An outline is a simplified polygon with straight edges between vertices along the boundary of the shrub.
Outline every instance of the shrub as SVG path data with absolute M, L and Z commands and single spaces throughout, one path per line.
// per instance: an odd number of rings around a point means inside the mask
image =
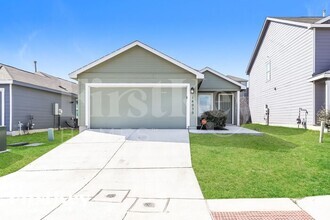
M 328 130 L 330 127 L 330 113 L 329 109 L 328 111 L 324 108 L 322 108 L 322 109 L 318 111 L 317 116 L 317 123 L 319 124 L 322 122 L 320 121 L 325 121 L 325 126 Z
M 207 128 L 213 129 L 218 128 L 220 129 L 225 127 L 226 125 L 227 116 L 226 115 L 224 111 L 218 110 L 213 110 L 211 111 L 207 111 L 202 114 L 201 116 L 202 120 L 203 118 L 207 120 Z

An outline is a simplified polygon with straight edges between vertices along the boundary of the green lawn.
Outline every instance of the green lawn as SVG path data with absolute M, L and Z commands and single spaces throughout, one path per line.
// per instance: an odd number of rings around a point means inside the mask
M 8 147 L 10 150 L 10 152 L 0 154 L 0 177 L 16 171 L 28 164 L 39 157 L 72 137 L 78 133 L 78 131 L 69 129 L 67 130 L 55 131 L 55 140 L 50 142 L 48 139 L 47 132 L 36 133 L 32 134 L 17 136 L 7 136 L 7 144 L 19 142 L 40 143 L 45 143 L 44 145 L 36 147 L 23 147 L 25 146 L 17 147 Z
M 220 198 L 249 198 L 282 197 L 298 198 L 307 196 L 320 195 L 330 195 L 330 134 L 325 134 L 325 141 L 322 145 L 318 143 L 318 132 L 300 129 L 277 127 L 270 127 L 251 124 L 243 127 L 264 132 L 263 136 L 241 135 L 194 134 L 190 134 L 192 157 L 193 166 L 204 195 L 207 199 Z

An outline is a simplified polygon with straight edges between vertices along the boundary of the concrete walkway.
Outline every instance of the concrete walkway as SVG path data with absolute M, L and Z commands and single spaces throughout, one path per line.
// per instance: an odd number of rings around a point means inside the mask
M 229 135 L 238 134 L 255 135 L 262 135 L 263 133 L 257 131 L 234 125 L 226 125 L 225 130 L 201 130 L 193 129 L 189 130 L 190 133 L 205 134 L 218 134 Z
M 211 220 L 211 215 L 206 204 L 191 165 L 188 130 L 88 130 L 71 139 L 17 172 L 0 178 L 0 219 L 109 219 L 113 220 L 146 219 L 188 219 Z
M 183 219 L 210 220 L 213 214 L 213 220 L 240 219 L 305 219 L 330 220 L 330 196 L 323 196 L 311 197 L 295 200 L 286 198 L 276 199 L 236 199 L 204 200 L 193 170 L 191 165 L 189 139 L 188 130 L 89 130 L 80 134 L 36 160 L 19 171 L 0 178 L 0 219 L 26 219 L 109 219 L 114 220 Z

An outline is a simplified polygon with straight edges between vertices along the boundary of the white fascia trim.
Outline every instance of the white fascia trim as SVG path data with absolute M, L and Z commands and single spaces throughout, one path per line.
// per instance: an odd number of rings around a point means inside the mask
M 168 61 L 190 72 L 195 75 L 197 79 L 202 79 L 205 77 L 200 72 L 176 60 L 152 48 L 138 41 L 136 41 L 120 49 L 101 58 L 77 70 L 69 74 L 70 78 L 75 79 L 76 79 L 79 74 L 83 72 L 112 58 L 132 48 L 132 47 L 139 46 L 144 49 Z
M 301 26 L 303 27 L 310 28 L 314 25 L 311 24 L 300 22 L 285 20 L 280 19 L 276 18 L 267 17 L 267 20 L 281 23 L 289 24 L 297 26 Z
M 0 84 L 13 84 L 13 80 L 0 80 Z
M 238 82 L 235 81 L 226 76 L 215 70 L 209 67 L 207 67 L 201 70 L 199 71 L 203 73 L 206 71 L 208 71 L 219 77 L 232 83 L 238 86 L 240 86 L 241 89 L 246 89 L 246 86 L 243 85 Z
M 313 24 L 312 23 L 311 28 L 330 28 L 330 24 Z
M 11 133 L 12 129 L 12 124 L 13 112 L 12 103 L 13 105 L 12 94 L 12 84 L 9 84 L 9 104 L 10 102 L 9 107 L 9 114 L 10 112 L 9 121 L 9 130 Z
M 90 88 L 186 88 L 186 128 L 189 128 L 190 124 L 190 113 L 191 109 L 190 107 L 191 97 L 190 88 L 191 90 L 190 84 L 186 83 L 86 83 L 85 86 L 85 125 L 88 129 L 90 126 Z
M 246 70 L 246 74 L 249 75 L 250 73 L 251 67 L 252 69 L 252 64 L 253 64 L 256 57 L 256 53 L 258 49 L 264 34 L 265 34 L 265 30 L 267 25 L 268 25 L 269 22 L 268 19 L 266 19 L 262 27 L 261 32 L 260 32 L 256 43 L 251 57 L 249 61 L 249 63 Z
M 322 19 L 315 23 L 317 24 L 321 24 L 328 21 L 329 19 L 330 21 L 330 16 L 328 16 Z
M 1 113 L 2 111 L 1 118 L 1 126 L 4 126 L 5 124 L 5 90 L 4 88 L 0 88 L 1 98 Z
M 310 82 L 316 81 L 321 79 L 330 78 L 330 71 L 327 71 L 327 72 L 320 74 L 317 75 L 309 79 L 309 83 Z

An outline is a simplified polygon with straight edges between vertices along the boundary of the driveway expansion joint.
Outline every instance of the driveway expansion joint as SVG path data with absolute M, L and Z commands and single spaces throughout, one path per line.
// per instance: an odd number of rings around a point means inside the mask
M 125 139 L 122 143 L 111 157 L 106 163 L 92 178 L 81 188 L 75 193 L 73 194 L 75 195 L 77 194 L 84 188 L 94 179 L 99 175 L 101 171 L 105 169 L 105 168 L 110 162 L 118 152 L 123 146 L 125 144 L 126 140 Z

